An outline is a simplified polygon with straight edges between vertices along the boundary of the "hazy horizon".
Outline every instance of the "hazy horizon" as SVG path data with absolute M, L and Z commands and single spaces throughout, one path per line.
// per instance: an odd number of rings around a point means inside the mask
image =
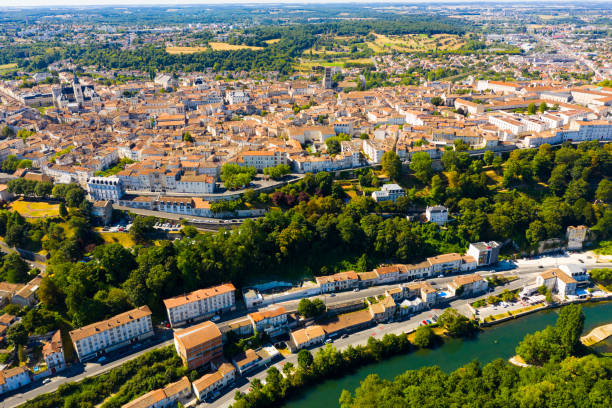
M 243 0 L 229 0 L 221 2 L 217 0 L 205 1 L 207 0 L 182 0 L 179 2 L 170 2 L 167 0 L 53 0 L 49 1 L 41 0 L 4 0 L 3 4 L 0 6 L 0 10 L 7 8 L 42 8 L 65 7 L 76 8 L 94 6 L 164 6 L 209 5 L 248 4 L 326 4 L 349 3 L 394 3 L 407 5 L 428 3 L 437 4 L 453 3 L 477 5 L 478 3 L 485 4 L 500 3 L 533 4 L 525 0 L 497 0 L 473 2 L 462 0 L 446 0 L 442 1 L 416 0 L 405 1 L 397 0 L 335 0 L 331 1 L 321 0 L 289 0 L 285 1 L 271 0 L 255 0 L 247 2 Z M 569 4 L 594 3 L 608 3 L 608 0 L 593 0 L 581 2 L 577 2 L 568 0 L 544 0 L 540 3 L 565 3 Z

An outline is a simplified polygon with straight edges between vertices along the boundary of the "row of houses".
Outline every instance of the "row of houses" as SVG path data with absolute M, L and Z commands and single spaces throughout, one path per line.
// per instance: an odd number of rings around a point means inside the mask
M 47 341 L 43 341 L 42 348 L 42 358 L 45 365 L 38 365 L 38 369 L 35 373 L 28 366 L 21 366 L 0 370 L 0 394 L 16 390 L 38 379 L 53 375 L 65 369 L 66 365 L 63 343 L 62 344 L 61 333 L 58 329 L 50 337 Z

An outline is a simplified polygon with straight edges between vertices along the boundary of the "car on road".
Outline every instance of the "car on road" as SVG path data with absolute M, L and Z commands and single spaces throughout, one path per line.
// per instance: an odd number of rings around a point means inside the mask
M 329 344 L 333 343 L 333 339 L 329 338 L 330 339 L 325 340 L 325 344 Z
M 48 384 L 52 381 L 51 378 L 47 378 L 43 380 L 42 383 L 43 384 Z
M 358 292 L 361 290 L 359 288 L 355 288 L 354 290 L 353 288 L 353 292 Z
M 339 338 L 344 339 L 348 337 L 348 334 L 344 334 Z
M 216 315 L 212 317 L 211 320 L 213 322 L 218 322 L 220 320 L 220 316 Z
M 333 297 L 337 296 L 333 293 L 332 293 L 328 296 Z
M 443 278 L 444 276 L 445 275 L 441 274 L 437 277 L 439 278 Z
M 101 357 L 97 360 L 99 364 L 100 362 L 101 364 L 107 361 L 107 358 L 104 356 Z

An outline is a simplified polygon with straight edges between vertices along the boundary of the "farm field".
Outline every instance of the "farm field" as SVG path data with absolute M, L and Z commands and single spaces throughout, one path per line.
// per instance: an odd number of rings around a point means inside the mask
M 241 45 L 237 45 L 220 42 L 209 42 L 209 46 L 215 51 L 229 51 L 245 49 L 256 50 L 261 50 L 264 48 L 262 47 L 251 46 Z
M 441 50 L 455 50 L 466 44 L 461 38 L 455 35 L 445 34 L 437 34 L 430 37 L 420 34 L 411 34 L 403 36 L 387 36 L 374 33 L 375 41 L 365 43 L 375 52 L 382 52 L 388 50 L 393 50 L 403 52 L 411 52 Z
M 0 65 L 0 73 L 2 73 L 10 71 L 18 67 L 17 63 L 8 63 L 10 64 L 6 64 Z
M 209 50 L 209 47 L 205 47 L 197 46 L 193 47 L 189 46 L 185 47 L 177 46 L 168 46 L 165 51 L 169 54 L 190 54 L 194 53 L 203 52 Z
M 15 211 L 19 212 L 23 217 L 28 218 L 37 218 L 54 217 L 59 216 L 59 204 L 51 204 L 44 202 L 35 202 L 27 201 L 22 199 L 18 199 L 10 204 L 10 208 Z

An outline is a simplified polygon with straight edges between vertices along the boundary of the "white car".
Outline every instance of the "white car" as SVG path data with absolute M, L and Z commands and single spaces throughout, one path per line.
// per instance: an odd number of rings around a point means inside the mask
M 49 378 L 47 378 L 43 380 L 42 383 L 43 384 L 49 384 L 52 380 Z

